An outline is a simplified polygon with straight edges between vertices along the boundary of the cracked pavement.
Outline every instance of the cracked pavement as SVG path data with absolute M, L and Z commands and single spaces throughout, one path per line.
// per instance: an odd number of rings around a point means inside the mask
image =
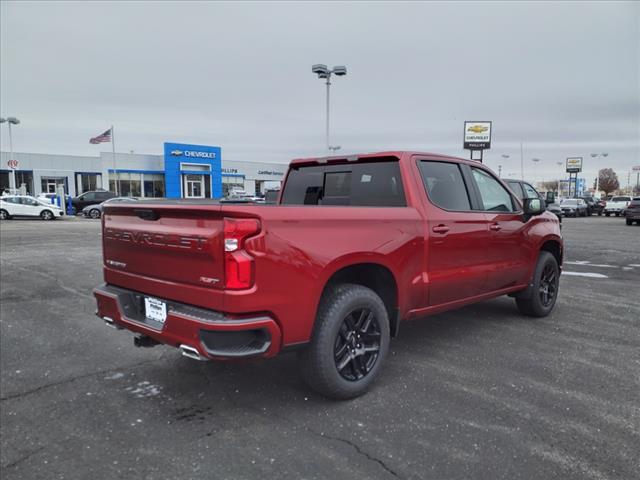
M 512 299 L 502 298 L 403 325 L 380 378 L 368 395 L 348 402 L 331 402 L 310 391 L 298 376 L 295 354 L 261 362 L 205 363 L 188 360 L 170 347 L 134 348 L 131 333 L 109 329 L 95 317 L 91 289 L 101 281 L 100 222 L 78 218 L 51 222 L 23 220 L 0 223 L 0 477 L 9 479 L 163 478 L 269 478 L 532 479 L 626 479 L 636 477 L 640 468 L 637 452 L 640 436 L 640 296 L 640 227 L 626 227 L 620 218 L 591 217 L 563 221 L 570 271 L 602 273 L 606 278 L 563 276 L 558 307 L 551 317 L 539 321 L 518 316 Z

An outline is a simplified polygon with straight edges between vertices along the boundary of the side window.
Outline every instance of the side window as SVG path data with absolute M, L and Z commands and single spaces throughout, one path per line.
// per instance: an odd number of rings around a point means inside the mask
M 524 189 L 526 196 L 525 198 L 532 199 L 536 198 L 540 198 L 540 197 L 537 191 L 530 185 L 526 183 L 523 183 L 522 185 Z
M 419 168 L 426 188 L 428 197 L 433 204 L 443 209 L 453 211 L 467 211 L 471 210 L 471 206 L 468 193 L 459 167 L 456 163 L 427 161 L 419 161 Z
M 508 180 L 507 184 L 510 188 L 516 195 L 516 196 L 522 200 L 523 200 L 528 197 L 524 194 L 522 187 L 519 182 L 509 181 Z
M 88 192 L 82 196 L 82 200 L 85 201 L 91 201 L 95 200 L 96 196 L 97 195 L 93 192 Z
M 15 197 L 5 197 L 3 200 L 6 202 L 14 204 L 18 204 L 20 203 L 19 198 Z
M 98 192 L 95 194 L 97 200 L 106 200 L 112 197 L 110 196 L 108 192 Z
M 504 212 L 513 212 L 514 208 L 513 201 L 510 193 L 494 178 L 489 174 L 481 169 L 473 168 L 472 170 L 474 179 L 479 190 L 485 211 Z

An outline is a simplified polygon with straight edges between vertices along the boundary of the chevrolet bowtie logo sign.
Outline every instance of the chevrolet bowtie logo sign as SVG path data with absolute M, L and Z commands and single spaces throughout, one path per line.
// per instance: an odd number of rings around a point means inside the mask
M 173 150 L 170 152 L 172 156 L 181 156 L 183 155 L 183 151 L 179 150 Z
M 477 134 L 482 133 L 488 130 L 488 127 L 487 127 L 480 125 L 473 125 L 467 128 L 467 130 L 468 132 L 479 133 Z

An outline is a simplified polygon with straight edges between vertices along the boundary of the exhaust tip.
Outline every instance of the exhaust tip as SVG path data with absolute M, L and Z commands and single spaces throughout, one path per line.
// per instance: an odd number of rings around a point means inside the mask
M 202 361 L 206 360 L 200 354 L 196 348 L 186 345 L 183 344 L 179 347 L 181 351 L 183 356 L 196 360 Z
M 104 316 L 103 319 L 105 323 L 108 327 L 116 329 L 117 328 L 112 318 Z

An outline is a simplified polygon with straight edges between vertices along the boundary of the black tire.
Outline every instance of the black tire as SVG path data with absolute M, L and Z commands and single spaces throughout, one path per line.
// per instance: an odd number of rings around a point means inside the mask
M 626 219 L 626 225 L 629 226 L 633 224 L 633 221 L 629 219 Z
M 378 295 L 369 288 L 353 284 L 342 284 L 332 288 L 325 293 L 319 308 L 310 344 L 299 356 L 303 379 L 309 386 L 326 397 L 343 400 L 360 396 L 369 389 L 382 367 L 388 351 L 390 339 L 388 314 L 384 304 Z
M 7 220 L 11 219 L 11 217 L 8 212 L 4 209 L 0 209 L 0 220 Z
M 54 220 L 55 218 L 54 214 L 49 210 L 43 210 L 40 215 L 43 220 Z
M 517 307 L 521 314 L 536 317 L 544 317 L 550 314 L 554 307 L 558 296 L 560 273 L 557 260 L 550 252 L 542 251 L 539 256 L 534 273 L 532 295 L 528 298 L 516 298 Z
M 93 219 L 98 219 L 101 217 L 101 213 L 100 210 L 96 209 L 91 209 L 89 212 L 89 216 Z
M 605 213 L 605 216 L 608 217 L 610 216 L 610 213 Z
M 598 216 L 602 216 L 602 212 L 598 212 Z
M 617 211 L 615 214 L 616 217 L 619 217 L 620 215 Z

